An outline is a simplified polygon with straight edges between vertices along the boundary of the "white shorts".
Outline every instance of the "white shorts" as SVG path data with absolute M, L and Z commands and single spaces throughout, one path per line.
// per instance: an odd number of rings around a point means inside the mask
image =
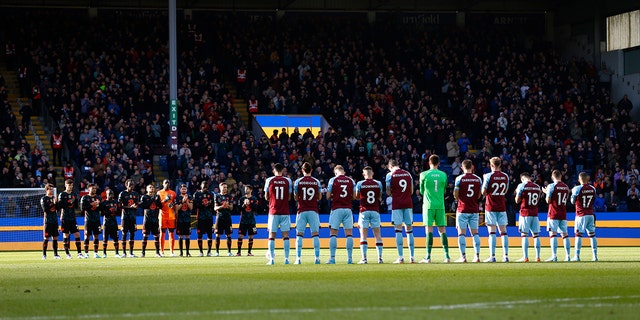
M 583 216 L 576 216 L 575 220 L 575 224 L 574 231 L 577 234 L 582 234 L 586 231 L 589 235 L 595 234 L 595 216 L 593 215 L 587 215 Z
M 381 224 L 380 215 L 378 212 L 374 211 L 365 211 L 359 213 L 358 225 L 362 228 L 379 228 Z
M 342 225 L 343 229 L 353 229 L 353 215 L 351 209 L 344 208 L 340 208 L 331 211 L 329 221 L 330 228 L 337 230 L 341 227 L 339 226 Z
M 540 230 L 539 218 L 536 216 L 519 216 L 518 227 L 519 232 L 522 234 L 528 234 L 530 233 L 535 234 L 539 234 Z
M 299 233 L 303 233 L 308 223 L 311 233 L 315 233 L 319 232 L 320 222 L 318 213 L 314 211 L 305 211 L 297 214 L 296 219 L 296 231 Z
M 486 225 L 503 226 L 507 226 L 508 222 L 506 211 L 498 212 L 493 211 L 492 211 L 485 212 L 485 214 Z
M 547 222 L 547 231 L 548 229 L 549 233 L 566 234 L 568 233 L 567 225 L 567 221 L 565 220 L 548 219 Z
M 271 215 L 271 213 L 268 217 L 268 228 L 269 232 L 276 232 L 279 227 L 282 233 L 289 232 L 291 227 L 290 216 L 288 215 Z
M 478 213 L 458 213 L 460 212 L 456 213 L 456 226 L 458 229 L 465 230 L 468 228 L 471 229 L 478 229 L 479 223 L 479 217 Z
M 413 209 L 411 208 L 406 208 L 402 209 L 396 209 L 392 210 L 392 222 L 394 226 L 400 225 L 404 223 L 407 226 L 412 226 L 413 220 Z

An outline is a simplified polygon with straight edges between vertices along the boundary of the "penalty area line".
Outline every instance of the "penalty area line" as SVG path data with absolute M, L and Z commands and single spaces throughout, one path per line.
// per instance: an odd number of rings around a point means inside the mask
M 471 309 L 509 309 L 524 305 L 552 304 L 556 307 L 564 308 L 579 307 L 604 308 L 611 307 L 639 307 L 640 303 L 606 303 L 602 302 L 594 303 L 587 303 L 591 301 L 600 301 L 630 299 L 638 299 L 640 295 L 633 295 L 629 296 L 619 296 L 575 298 L 541 299 L 505 301 L 442 305 L 420 306 L 358 307 L 326 308 L 270 309 L 246 309 L 224 310 L 197 311 L 175 312 L 152 312 L 108 314 L 107 313 L 48 316 L 4 317 L 0 317 L 0 320 L 47 320 L 70 319 L 92 319 L 125 318 L 164 317 L 189 316 L 241 315 L 262 314 L 286 314 L 297 313 L 301 314 L 321 312 L 339 313 L 346 312 L 386 312 L 409 311 L 425 311 Z

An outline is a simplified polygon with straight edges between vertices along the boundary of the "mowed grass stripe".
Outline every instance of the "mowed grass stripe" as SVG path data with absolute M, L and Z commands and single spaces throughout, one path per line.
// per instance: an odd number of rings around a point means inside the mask
M 283 265 L 281 251 L 277 251 L 276 266 L 265 266 L 264 251 L 256 251 L 256 257 L 108 259 L 70 260 L 40 260 L 37 252 L 0 253 L 0 319 L 112 318 L 176 318 L 181 319 L 211 316 L 230 318 L 240 315 L 257 315 L 262 319 L 303 318 L 307 319 L 348 318 L 357 319 L 424 318 L 425 314 L 442 318 L 531 318 L 543 316 L 555 317 L 560 312 L 592 319 L 608 317 L 635 319 L 638 311 L 637 297 L 640 280 L 635 271 L 640 267 L 638 248 L 602 248 L 599 254 L 601 262 L 559 263 L 528 263 L 400 265 L 387 264 L 345 265 L 344 251 L 338 251 L 338 265 L 312 265 L 311 250 L 305 251 L 302 265 Z M 463 309 L 496 309 L 490 314 L 468 313 Z M 387 260 L 392 260 L 392 250 L 385 250 Z M 520 253 L 512 248 L 512 259 L 518 258 Z M 583 259 L 589 258 L 591 253 L 585 252 Z

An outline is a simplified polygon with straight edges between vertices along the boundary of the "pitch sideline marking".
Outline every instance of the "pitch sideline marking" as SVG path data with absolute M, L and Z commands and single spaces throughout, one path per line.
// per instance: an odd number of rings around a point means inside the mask
M 300 313 L 333 312 L 380 312 L 403 311 L 425 311 L 446 310 L 469 309 L 497 309 L 502 308 L 509 309 L 518 307 L 520 305 L 530 305 L 546 303 L 561 303 L 554 307 L 566 308 L 573 307 L 593 307 L 600 308 L 617 306 L 634 307 L 640 306 L 640 303 L 623 304 L 609 303 L 578 304 L 566 302 L 605 300 L 638 299 L 640 295 L 632 295 L 630 296 L 617 296 L 601 297 L 579 298 L 562 298 L 547 300 L 540 299 L 511 301 L 485 302 L 447 305 L 420 306 L 374 307 L 355 307 L 322 309 L 314 308 L 286 309 L 270 309 L 222 310 L 179 312 L 158 312 L 136 313 L 108 314 L 90 314 L 71 316 L 44 316 L 22 317 L 0 317 L 0 320 L 52 320 L 73 318 L 78 319 L 132 318 L 147 317 L 197 316 L 226 315 L 269 314 Z

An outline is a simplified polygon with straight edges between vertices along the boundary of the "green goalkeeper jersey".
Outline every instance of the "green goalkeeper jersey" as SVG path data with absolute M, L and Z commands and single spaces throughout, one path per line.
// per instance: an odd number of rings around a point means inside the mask
M 448 181 L 447 174 L 439 169 L 431 169 L 420 173 L 420 192 L 423 196 L 423 209 L 445 209 L 444 196 Z

